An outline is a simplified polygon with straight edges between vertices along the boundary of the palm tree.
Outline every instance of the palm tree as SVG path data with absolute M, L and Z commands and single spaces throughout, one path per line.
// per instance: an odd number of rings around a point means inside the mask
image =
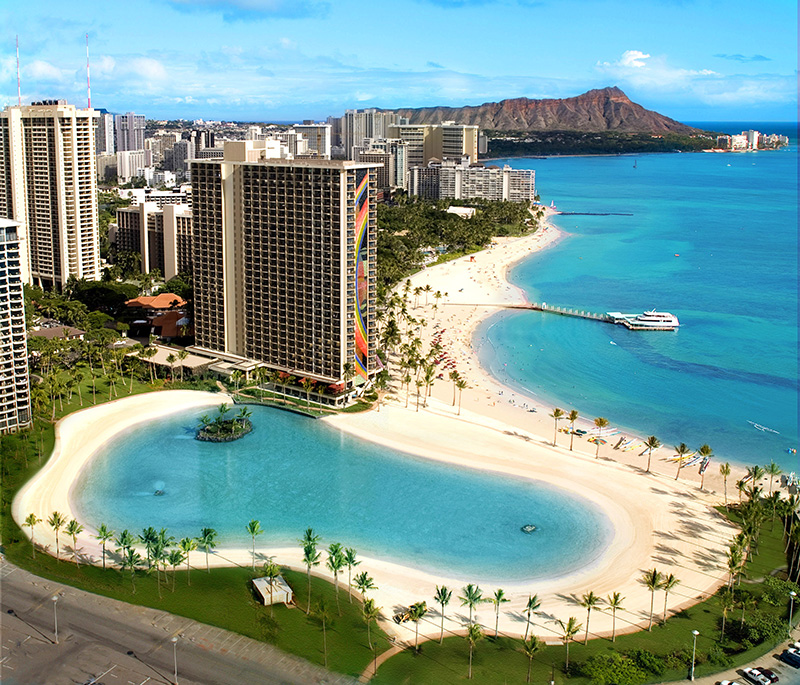
M 314 617 L 318 619 L 322 624 L 323 628 L 323 637 L 324 665 L 326 669 L 328 665 L 327 660 L 327 649 L 326 628 L 328 623 L 332 622 L 333 617 L 323 597 L 317 604 L 314 611 Z
M 579 412 L 574 409 L 569 412 L 567 416 L 571 426 L 570 435 L 570 445 L 569 450 L 572 451 L 573 449 L 575 422 L 579 417 Z
M 210 573 L 209 556 L 209 551 L 216 546 L 216 541 L 217 531 L 212 528 L 202 528 L 200 536 L 196 540 L 199 547 L 203 549 L 205 552 L 207 567 L 207 572 Z
M 662 445 L 656 436 L 649 436 L 645 441 L 645 446 L 648 451 L 648 460 L 646 472 L 649 473 L 650 471 L 650 467 L 652 452 L 655 449 L 657 449 Z
M 469 662 L 468 679 L 472 679 L 472 665 L 474 648 L 478 641 L 483 638 L 483 634 L 479 625 L 473 624 L 471 623 L 467 629 L 466 638 L 469 645 Z
M 559 619 L 557 621 L 562 633 L 561 639 L 566 649 L 566 655 L 565 668 L 568 672 L 569 666 L 569 644 L 582 627 L 582 625 L 578 623 L 576 617 L 570 617 L 566 623 Z
M 449 378 L 453 383 L 453 395 L 452 406 L 455 406 L 456 402 L 456 381 L 461 377 L 457 370 L 452 370 L 449 374 Z
M 338 575 L 346 564 L 343 549 L 341 543 L 331 543 L 327 551 L 328 557 L 326 564 L 327 568 L 334 574 L 336 599 L 337 601 L 337 611 L 341 616 L 341 610 L 339 601 Z
M 701 479 L 700 490 L 703 491 L 705 472 L 706 472 L 705 468 L 707 460 L 709 460 L 713 455 L 713 451 L 711 447 L 707 444 L 703 444 L 698 450 L 698 454 L 703 457 L 703 462 L 701 462 Z
M 654 607 L 654 595 L 655 591 L 661 588 L 662 578 L 662 574 L 654 568 L 653 569 L 643 574 L 642 581 L 651 592 L 651 604 L 648 631 L 651 631 Z
M 458 397 L 458 408 L 457 415 L 460 415 L 461 403 L 462 392 L 469 387 L 467 382 L 464 378 L 460 378 L 454 382 L 459 392 Z
M 255 537 L 263 533 L 264 532 L 259 521 L 254 519 L 249 522 L 246 528 L 249 535 L 250 533 L 252 540 L 252 570 L 255 571 Z
M 414 651 L 418 652 L 418 628 L 419 622 L 427 613 L 427 607 L 425 601 L 412 604 L 409 608 L 409 619 L 415 623 L 415 640 Z
M 557 442 L 558 422 L 566 416 L 561 408 L 555 407 L 550 415 L 554 420 L 554 438 L 553 445 L 556 446 Z
M 664 606 L 663 621 L 666 621 L 668 596 L 671 590 L 680 583 L 680 580 L 675 577 L 672 573 L 668 573 L 663 579 L 661 583 L 661 588 L 665 593 L 665 601 Z
M 22 526 L 28 526 L 31 531 L 32 557 L 35 559 L 35 547 L 34 532 L 34 528 L 37 524 L 41 522 L 41 519 L 37 517 L 34 513 L 30 513 L 26 518 Z
M 434 600 L 441 605 L 441 621 L 440 644 L 442 644 L 443 640 L 445 613 L 445 608 L 449 603 L 452 597 L 452 591 L 445 586 L 436 586 L 436 592 L 434 596 Z
M 774 478 L 779 476 L 783 473 L 780 467 L 775 462 L 771 460 L 769 465 L 766 466 L 765 469 L 766 474 L 770 476 L 769 495 L 771 496 L 772 492 L 773 482 Z
M 625 599 L 620 592 L 614 592 L 613 594 L 608 596 L 606 601 L 612 612 L 612 642 L 615 642 L 615 634 L 616 612 L 623 609 L 622 603 Z
M 239 393 L 239 385 L 244 375 L 242 371 L 237 369 L 232 372 L 230 377 L 234 384 L 235 389 L 235 393 Z
M 73 558 L 77 567 L 79 564 L 77 554 L 77 536 L 83 531 L 83 527 L 80 523 L 73 519 L 65 526 L 65 532 L 73 539 Z
M 307 408 L 311 409 L 310 408 L 310 393 L 315 384 L 314 380 L 307 378 L 303 378 L 300 382 L 301 386 L 302 386 L 306 393 L 307 403 Z
M 496 640 L 498 636 L 499 618 L 499 612 L 501 603 L 506 603 L 510 601 L 505 595 L 504 591 L 498 588 L 495 592 L 493 596 L 487 599 L 495 606 L 496 619 L 496 623 L 494 639 Z
M 531 614 L 537 611 L 541 604 L 537 594 L 536 594 L 530 596 L 526 603 L 526 628 L 523 640 L 527 640 L 528 634 L 531 624 Z
M 595 595 L 593 591 L 591 591 L 583 595 L 580 604 L 583 607 L 587 609 L 587 623 L 584 644 L 588 644 L 589 627 L 590 617 L 592 609 L 598 608 L 601 600 L 599 596 Z
M 123 553 L 123 557 L 131 549 L 135 543 L 136 539 L 126 528 L 115 539 L 116 549 L 115 551 Z
M 173 383 L 174 381 L 174 365 L 178 359 L 175 354 L 169 353 L 166 358 L 166 362 L 170 365 L 170 378 Z
M 165 561 L 172 567 L 172 593 L 175 589 L 176 567 L 180 565 L 183 561 L 185 556 L 183 551 L 179 549 L 175 549 L 170 551 Z
M 318 566 L 320 562 L 320 554 L 317 550 L 316 545 L 316 541 L 307 543 L 303 546 L 303 561 L 307 568 L 308 592 L 307 615 L 310 615 L 311 597 L 311 568 L 314 566 Z
M 724 486 L 724 502 L 726 509 L 728 509 L 727 494 L 727 480 L 731 473 L 730 463 L 726 462 L 721 464 L 719 470 L 720 474 L 723 476 Z
M 379 617 L 380 613 L 380 608 L 377 607 L 373 599 L 365 599 L 365 600 L 362 606 L 362 615 L 367 625 L 368 631 L 368 642 L 370 651 L 374 650 L 371 640 L 371 623 Z
M 721 643 L 724 639 L 725 626 L 728 613 L 733 610 L 735 606 L 735 602 L 732 590 L 726 589 L 720 595 L 720 604 L 722 611 L 722 622 L 720 639 Z
M 58 511 L 54 511 L 48 519 L 48 524 L 54 529 L 56 538 L 56 552 L 57 560 L 59 560 L 59 531 L 67 522 L 67 518 Z
M 137 566 L 141 564 L 142 559 L 139 553 L 129 547 L 127 548 L 123 557 L 122 556 L 121 564 L 122 570 L 130 569 L 133 594 L 136 594 L 135 585 L 135 574 Z
M 177 359 L 181 362 L 180 367 L 180 381 L 183 382 L 184 378 L 184 365 L 183 363 L 189 354 L 184 348 L 177 353 Z
M 197 543 L 196 539 L 188 537 L 183 537 L 178 544 L 180 549 L 185 555 L 187 567 L 187 584 L 191 586 L 190 577 L 190 552 L 191 552 L 197 549 Z
M 596 459 L 600 458 L 599 457 L 600 441 L 600 435 L 599 431 L 608 426 L 609 422 L 606 418 L 602 417 L 596 417 L 593 422 L 596 428 L 598 428 L 598 438 L 596 441 Z
M 526 683 L 530 683 L 530 679 L 532 667 L 532 662 L 534 657 L 544 646 L 537 636 L 532 635 L 530 640 L 524 639 L 522 649 L 523 653 L 529 658 L 529 661 L 526 679 Z
M 348 569 L 348 594 L 350 603 L 352 603 L 352 569 L 361 563 L 356 557 L 356 550 L 352 548 L 346 548 L 344 551 L 344 562 Z
M 367 572 L 364 571 L 354 577 L 354 585 L 366 600 L 366 591 L 369 590 L 378 589 L 374 583 L 373 578 L 369 576 Z
M 101 542 L 102 550 L 102 559 L 103 569 L 106 569 L 105 555 L 106 557 L 106 544 L 114 537 L 114 531 L 108 528 L 105 523 L 101 523 L 98 529 L 97 533 L 94 537 Z
M 263 575 L 270 581 L 270 612 L 271 616 L 274 615 L 273 592 L 275 581 L 280 574 L 280 566 L 271 559 L 263 564 Z
M 482 600 L 482 592 L 477 585 L 469 584 L 462 589 L 464 595 L 458 597 L 461 601 L 461 606 L 468 606 L 469 610 L 469 624 L 473 624 L 473 611 Z
M 143 529 L 142 533 L 138 535 L 139 540 L 145 545 L 146 551 L 148 569 L 151 565 L 151 556 L 152 550 L 158 538 L 158 533 L 152 526 Z

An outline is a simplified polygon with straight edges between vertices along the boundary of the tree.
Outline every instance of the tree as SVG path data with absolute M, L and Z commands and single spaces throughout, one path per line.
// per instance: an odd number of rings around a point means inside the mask
M 59 559 L 59 531 L 67 522 L 66 516 L 55 510 L 48 519 L 48 524 L 54 529 L 56 538 L 56 555 L 58 561 Z
M 216 546 L 216 541 L 217 531 L 212 528 L 202 528 L 200 536 L 196 540 L 199 547 L 203 549 L 205 552 L 207 567 L 207 572 L 210 573 L 209 556 L 209 551 Z
M 171 353 L 166 356 L 166 361 L 170 366 L 170 380 L 174 383 L 174 365 L 177 361 L 176 354 Z
M 527 640 L 528 634 L 531 624 L 531 615 L 540 608 L 541 604 L 537 594 L 529 595 L 529 599 L 527 600 L 525 609 L 526 615 L 526 627 L 525 634 L 523 638 L 523 641 Z
M 460 378 L 454 382 L 459 391 L 458 398 L 458 408 L 457 415 L 461 416 L 460 415 L 461 403 L 462 392 L 469 387 L 467 382 L 464 378 Z
M 331 543 L 327 551 L 328 557 L 326 564 L 327 568 L 332 572 L 334 576 L 337 605 L 337 612 L 341 616 L 341 610 L 339 602 L 339 598 L 338 575 L 342 570 L 346 564 L 343 549 L 341 543 Z
M 425 602 L 423 601 L 411 605 L 409 609 L 409 619 L 415 623 L 415 640 L 414 651 L 418 652 L 418 630 L 419 622 L 427 613 L 427 607 Z
M 573 449 L 575 422 L 579 417 L 579 413 L 576 409 L 572 409 L 567 416 L 571 426 L 570 433 L 570 443 L 569 450 L 572 451 Z
M 326 630 L 327 624 L 332 622 L 333 617 L 324 599 L 321 599 L 315 607 L 313 616 L 322 623 L 323 631 L 324 665 L 326 669 L 328 665 L 327 658 L 327 647 Z
M 440 644 L 443 642 L 443 638 L 445 614 L 445 608 L 449 603 L 452 597 L 452 591 L 445 586 L 436 586 L 436 592 L 433 599 L 441 606 L 441 621 Z
M 42 520 L 33 513 L 30 513 L 26 518 L 22 526 L 29 526 L 31 533 L 32 556 L 35 560 L 35 548 L 34 531 L 34 527 Z
M 661 588 L 665 593 L 663 621 L 666 621 L 667 613 L 668 594 L 681 582 L 672 573 L 668 573 L 663 579 L 661 583 Z
M 83 531 L 83 527 L 80 523 L 73 519 L 65 526 L 65 532 L 73 539 L 73 558 L 77 567 L 79 564 L 77 554 L 77 536 Z
M 589 627 L 590 617 L 592 609 L 598 608 L 601 600 L 599 596 L 595 595 L 593 591 L 591 591 L 583 595 L 580 604 L 583 607 L 587 609 L 587 623 L 584 644 L 588 644 Z
M 132 534 L 125 528 L 115 539 L 116 549 L 117 552 L 122 552 L 124 557 L 130 549 L 131 550 L 136 540 Z
M 706 463 L 713 455 L 713 451 L 711 447 L 707 444 L 703 444 L 698 450 L 698 454 L 703 457 L 703 461 L 700 468 L 701 472 L 701 478 L 700 489 L 702 492 L 704 485 L 704 479 L 706 471 L 704 467 Z
M 380 616 L 380 608 L 377 607 L 373 599 L 365 599 L 365 600 L 362 606 L 362 615 L 367 625 L 368 631 L 368 641 L 370 651 L 374 650 L 371 640 L 371 623 Z
M 534 657 L 544 646 L 537 636 L 532 635 L 530 640 L 524 638 L 522 645 L 522 652 L 528 657 L 529 661 L 526 679 L 526 683 L 530 683 L 531 672 L 532 668 L 532 662 Z
M 138 535 L 139 540 L 145 545 L 148 569 L 151 565 L 151 556 L 153 547 L 157 541 L 158 537 L 158 533 L 152 526 L 143 529 L 142 533 Z
M 557 621 L 562 633 L 561 639 L 566 649 L 565 669 L 568 671 L 569 667 L 569 643 L 573 640 L 575 636 L 581 629 L 582 625 L 578 623 L 576 617 L 570 617 L 566 623 L 559 619 Z
M 184 378 L 184 366 L 183 362 L 185 361 L 189 354 L 184 348 L 177 353 L 177 359 L 181 362 L 180 367 L 180 381 L 183 382 Z
M 466 638 L 469 645 L 469 662 L 468 679 L 472 679 L 472 665 L 474 648 L 478 641 L 483 638 L 483 634 L 479 625 L 471 623 L 470 624 L 467 629 Z
M 131 548 L 127 548 L 121 562 L 121 566 L 123 570 L 130 569 L 133 595 L 136 593 L 135 584 L 135 574 L 137 567 L 141 564 L 142 559 L 138 552 L 137 552 Z
M 482 600 L 482 592 L 477 585 L 469 584 L 462 588 L 463 595 L 458 597 L 461 601 L 461 606 L 467 606 L 469 609 L 469 623 L 473 624 L 473 612 L 477 606 Z
M 600 431 L 609 425 L 609 421 L 603 417 L 598 417 L 594 419 L 594 424 L 598 430 L 598 434 L 596 442 L 596 459 L 600 458 L 599 457 L 600 441 Z
M 363 571 L 355 576 L 354 580 L 354 584 L 356 588 L 366 600 L 366 591 L 369 590 L 377 589 L 377 587 L 374 583 L 373 578 L 369 576 L 367 572 Z
M 554 438 L 553 445 L 556 446 L 557 442 L 558 422 L 565 417 L 563 410 L 557 407 L 555 407 L 550 415 L 554 420 Z
M 307 403 L 307 408 L 310 409 L 310 393 L 315 384 L 314 380 L 308 378 L 304 378 L 300 380 L 301 387 L 302 386 L 306 393 Z
M 187 584 L 191 586 L 190 577 L 190 552 L 191 552 L 197 549 L 197 542 L 195 538 L 185 537 L 180 540 L 179 545 L 180 550 L 185 554 L 185 556 L 187 567 Z
M 646 472 L 649 473 L 650 469 L 651 458 L 653 450 L 659 448 L 661 444 L 657 437 L 651 435 L 646 439 L 644 444 L 648 451 L 648 460 Z
M 720 465 L 719 471 L 723 478 L 724 486 L 724 503 L 726 510 L 728 509 L 727 494 L 727 480 L 731 473 L 730 463 L 726 462 Z
M 352 548 L 346 548 L 344 551 L 344 562 L 348 569 L 348 594 L 350 603 L 352 603 L 352 569 L 361 563 L 356 557 L 356 550 Z
M 626 599 L 619 592 L 614 592 L 613 594 L 608 596 L 606 601 L 610 610 L 612 611 L 612 642 L 615 642 L 615 635 L 616 613 L 619 610 L 623 610 L 622 602 Z
M 271 559 L 263 564 L 263 575 L 269 580 L 270 594 L 270 615 L 273 616 L 274 614 L 273 590 L 275 581 L 280 574 L 280 566 Z
M 320 554 L 317 550 L 316 545 L 316 541 L 308 542 L 303 546 L 303 562 L 307 568 L 308 591 L 307 614 L 309 616 L 311 609 L 311 568 L 314 566 L 318 566 L 320 562 Z
M 678 480 L 680 472 L 683 467 L 684 461 L 686 456 L 690 451 L 689 447 L 685 443 L 681 443 L 674 448 L 678 457 L 678 470 L 676 475 L 675 480 Z
M 496 623 L 494 639 L 496 640 L 498 636 L 499 620 L 499 612 L 501 603 L 506 603 L 510 601 L 505 595 L 504 591 L 498 588 L 492 597 L 487 600 L 494 604 L 496 616 Z
M 654 594 L 656 590 L 660 589 L 662 581 L 662 574 L 654 568 L 651 570 L 644 573 L 642 577 L 642 582 L 651 592 L 651 602 L 649 622 L 648 627 L 648 631 L 651 631 L 654 607 Z
M 782 472 L 781 468 L 775 462 L 771 460 L 769 465 L 766 466 L 765 469 L 766 474 L 770 476 L 769 493 L 770 497 L 772 493 L 773 482 L 774 478 L 780 476 Z
M 180 549 L 175 549 L 170 551 L 166 559 L 167 563 L 172 567 L 172 592 L 176 591 L 175 590 L 176 568 L 184 561 L 185 556 L 183 551 Z
M 735 601 L 733 596 L 733 592 L 729 589 L 724 589 L 720 594 L 719 598 L 722 611 L 722 621 L 720 641 L 724 641 L 725 626 L 728 613 L 734 609 L 735 605 Z
M 260 522 L 254 519 L 250 521 L 247 525 L 247 532 L 251 535 L 252 541 L 252 570 L 255 571 L 255 540 L 256 536 L 261 534 L 265 531 L 261 527 Z

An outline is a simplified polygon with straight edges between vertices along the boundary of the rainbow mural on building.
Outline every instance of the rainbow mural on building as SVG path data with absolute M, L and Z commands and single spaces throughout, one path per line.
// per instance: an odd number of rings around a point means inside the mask
M 365 379 L 368 377 L 368 338 L 367 333 L 369 290 L 368 238 L 367 231 L 369 215 L 369 177 L 367 169 L 357 169 L 355 173 L 357 190 L 355 204 L 356 210 L 356 318 L 355 342 L 356 346 L 356 372 Z

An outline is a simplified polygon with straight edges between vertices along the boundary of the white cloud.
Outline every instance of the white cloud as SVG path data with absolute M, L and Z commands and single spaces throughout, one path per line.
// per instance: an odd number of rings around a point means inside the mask
M 168 77 L 166 70 L 162 63 L 155 59 L 143 57 L 131 59 L 129 66 L 130 70 L 137 75 L 150 81 L 165 81 Z
M 39 81 L 52 83 L 55 82 L 61 82 L 65 80 L 71 72 L 57 67 L 49 62 L 42 60 L 34 60 L 24 68 L 25 77 Z
M 599 71 L 610 76 L 618 83 L 625 83 L 638 88 L 653 88 L 662 90 L 687 87 L 696 80 L 719 75 L 712 70 L 708 69 L 693 70 L 672 66 L 664 55 L 653 57 L 649 54 L 636 50 L 628 50 L 623 53 L 619 60 L 612 62 L 598 62 L 596 66 Z
M 652 56 L 637 50 L 629 50 L 624 52 L 618 64 L 624 67 L 633 67 L 638 68 L 646 66 L 645 60 Z

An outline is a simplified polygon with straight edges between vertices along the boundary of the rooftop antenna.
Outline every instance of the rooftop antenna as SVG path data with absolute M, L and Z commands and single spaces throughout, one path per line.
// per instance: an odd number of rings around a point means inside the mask
M 17 70 L 18 92 L 18 105 L 21 106 L 21 94 L 20 75 L 19 52 L 19 47 L 18 34 L 16 37 L 16 62 Z
M 91 101 L 90 72 L 89 63 L 89 49 L 88 32 L 86 35 L 86 45 L 87 67 L 87 92 L 88 108 L 91 109 L 92 108 Z

